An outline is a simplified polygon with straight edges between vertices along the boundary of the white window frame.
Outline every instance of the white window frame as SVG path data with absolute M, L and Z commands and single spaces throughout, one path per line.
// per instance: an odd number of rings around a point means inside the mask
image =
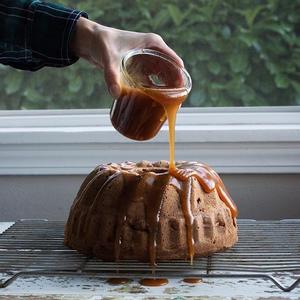
M 86 174 L 98 164 L 112 161 L 117 162 L 128 160 L 136 161 L 144 159 L 151 160 L 168 159 L 168 135 L 167 126 L 164 126 L 156 138 L 147 142 L 135 142 L 125 138 L 116 132 L 110 122 L 108 109 L 99 109 L 95 110 L 68 110 L 0 111 L 0 175 L 53 175 Z M 240 174 L 249 173 L 300 173 L 300 107 L 249 107 L 241 108 L 232 107 L 228 108 L 182 108 L 178 114 L 176 130 L 176 159 L 185 160 L 196 160 L 205 162 L 211 165 L 220 173 Z

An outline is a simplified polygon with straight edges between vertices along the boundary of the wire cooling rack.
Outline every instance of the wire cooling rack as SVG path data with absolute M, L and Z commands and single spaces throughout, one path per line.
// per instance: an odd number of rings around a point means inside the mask
M 82 255 L 75 251 L 68 248 L 63 244 L 64 228 L 64 222 L 60 221 L 36 220 L 22 220 L 16 222 L 2 234 L 0 234 L 0 272 L 6 277 L 0 278 L 0 288 L 5 288 L 19 277 L 28 275 L 33 276 L 39 275 L 88 276 L 92 275 L 100 278 L 117 277 L 135 278 L 140 277 L 165 277 L 169 278 L 183 276 L 206 278 L 263 278 L 272 281 L 277 287 L 286 292 L 292 291 L 300 282 L 300 220 L 263 221 L 247 220 L 239 220 L 239 242 L 232 248 L 224 252 L 215 254 L 206 258 L 195 259 L 192 267 L 189 261 L 180 260 L 159 262 L 154 274 L 152 268 L 147 264 L 136 261 L 108 262 Z M 284 281 L 289 280 L 290 285 L 283 285 L 279 279 L 284 277 Z

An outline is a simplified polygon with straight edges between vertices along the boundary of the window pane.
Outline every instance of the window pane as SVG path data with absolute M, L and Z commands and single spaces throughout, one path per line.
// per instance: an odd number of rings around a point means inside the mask
M 97 0 L 65 0 L 60 2 L 64 5 L 85 10 L 91 19 L 108 26 L 134 31 L 155 32 L 161 35 L 170 46 L 184 59 L 186 68 L 190 72 L 193 82 L 193 89 L 184 106 L 265 106 L 300 105 L 300 0 L 287 0 L 283 1 L 271 0 L 213 0 L 175 1 L 155 0 L 151 1 Z M 111 98 L 107 92 L 102 72 L 81 60 L 72 66 L 63 69 L 45 68 L 35 73 L 20 71 L 0 65 L 0 109 L 49 109 L 72 108 L 98 108 L 111 107 Z

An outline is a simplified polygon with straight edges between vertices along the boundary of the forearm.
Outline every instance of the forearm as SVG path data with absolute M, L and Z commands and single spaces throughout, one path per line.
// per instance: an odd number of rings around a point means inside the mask
M 76 56 L 87 60 L 94 65 L 98 67 L 103 69 L 105 64 L 104 59 L 106 53 L 113 50 L 113 45 L 109 45 L 107 41 L 113 34 L 113 32 L 118 30 L 113 28 L 104 26 L 100 24 L 82 17 L 80 17 L 77 22 L 76 27 L 71 43 L 70 48 L 72 53 Z M 111 47 L 111 49 L 108 48 Z
M 70 49 L 70 43 L 75 30 L 77 19 L 82 15 L 87 15 L 82 12 L 65 8 L 64 7 L 39 1 L 27 0 L 2 0 L 0 3 L 0 63 L 6 64 L 16 68 L 28 70 L 37 70 L 44 66 L 61 67 L 69 65 L 75 62 L 78 58 L 74 55 Z
M 95 33 L 96 28 L 97 28 L 102 25 L 100 25 L 94 22 L 82 17 L 80 17 L 77 22 L 76 24 L 76 28 L 73 35 L 70 46 L 71 51 L 75 56 L 79 57 L 84 58 L 89 61 L 91 60 L 90 53 L 90 49 L 94 48 L 93 47 L 93 41 Z

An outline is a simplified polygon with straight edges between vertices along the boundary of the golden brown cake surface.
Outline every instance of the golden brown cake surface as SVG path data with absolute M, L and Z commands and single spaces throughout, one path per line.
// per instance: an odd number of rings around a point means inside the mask
M 192 176 L 183 181 L 170 175 L 168 171 L 168 162 L 162 161 L 154 163 L 143 161 L 138 163 L 128 162 L 117 164 L 113 163 L 99 166 L 92 171 L 83 182 L 71 208 L 68 220 L 65 229 L 65 244 L 70 247 L 88 255 L 92 255 L 105 260 L 131 259 L 154 262 L 160 260 L 185 259 L 191 256 L 204 256 L 233 246 L 237 240 L 237 229 L 234 209 L 220 198 L 217 186 L 212 186 L 210 191 L 205 191 L 196 177 Z M 199 163 L 177 162 L 175 166 L 179 169 L 198 170 L 204 177 L 209 175 L 202 173 L 202 168 L 210 172 L 209 167 Z M 212 171 L 214 176 L 220 180 L 216 173 Z

